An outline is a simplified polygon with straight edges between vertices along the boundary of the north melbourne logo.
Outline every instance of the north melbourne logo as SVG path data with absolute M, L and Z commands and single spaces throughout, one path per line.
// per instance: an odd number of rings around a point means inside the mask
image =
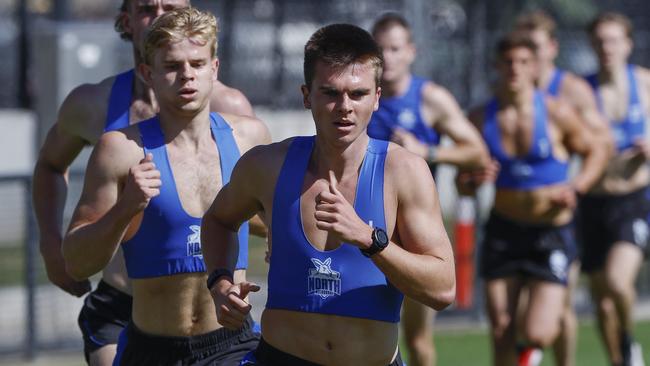
M 331 296 L 340 295 L 341 287 L 341 279 L 340 273 L 331 269 L 331 258 L 328 258 L 324 261 L 314 258 L 310 258 L 315 267 L 309 269 L 308 284 L 308 295 L 317 295 L 324 299 Z
M 414 127 L 416 122 L 416 116 L 412 110 L 408 109 L 404 109 L 399 113 L 398 118 L 398 124 L 402 127 L 406 129 L 410 129 Z
M 188 228 L 193 232 L 187 237 L 187 256 L 191 256 L 202 257 L 202 252 L 200 238 L 201 234 L 200 233 L 200 225 L 192 225 Z

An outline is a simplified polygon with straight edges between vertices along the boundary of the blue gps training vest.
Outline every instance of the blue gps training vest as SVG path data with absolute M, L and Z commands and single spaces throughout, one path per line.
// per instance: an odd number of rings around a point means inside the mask
M 499 124 L 497 119 L 498 103 L 496 98 L 487 105 L 485 111 L 485 120 L 483 128 L 483 135 L 491 155 L 500 163 L 500 170 L 495 184 L 497 188 L 528 190 L 566 181 L 568 177 L 568 162 L 557 160 L 553 155 L 551 143 L 548 134 L 548 118 L 543 93 L 536 91 L 534 97 L 534 125 L 532 145 L 528 153 L 522 157 L 512 157 L 507 155 L 502 148 Z
M 371 259 L 364 257 L 356 246 L 345 243 L 331 251 L 319 251 L 310 244 L 304 232 L 300 212 L 300 200 L 304 179 L 314 144 L 315 137 L 296 137 L 291 143 L 275 187 L 272 223 L 272 252 L 268 280 L 268 295 L 266 309 L 284 309 L 303 312 L 328 314 L 390 322 L 398 322 L 403 295 L 391 284 Z M 356 211 L 363 220 L 374 227 L 386 228 L 384 213 L 384 166 L 388 142 L 371 138 L 360 171 L 354 205 Z
M 561 70 L 556 68 L 554 71 L 554 73 L 550 83 L 549 84 L 546 91 L 551 96 L 555 97 L 559 96 L 562 81 L 563 81 L 565 74 L 565 72 Z
M 112 86 L 110 94 L 104 130 L 106 132 L 121 129 L 129 126 L 129 114 L 132 96 L 132 91 L 134 75 L 134 70 L 132 69 L 123 73 L 116 75 L 115 79 Z
M 373 138 L 388 141 L 390 138 L 395 128 L 400 127 L 415 135 L 420 141 L 429 145 L 438 145 L 440 137 L 435 130 L 425 123 L 420 113 L 422 89 L 427 80 L 412 76 L 408 90 L 404 95 L 392 97 L 381 97 L 379 101 L 379 109 L 373 113 L 367 130 L 369 136 Z
M 610 121 L 610 126 L 618 151 L 624 150 L 633 146 L 636 139 L 644 137 L 645 133 L 645 114 L 640 99 L 633 65 L 628 65 L 627 70 L 628 80 L 629 100 L 627 114 L 623 120 L 617 121 Z M 604 115 L 604 110 L 602 98 L 599 91 L 599 87 L 598 74 L 593 74 L 586 77 L 586 79 L 592 87 L 596 96 L 601 113 Z
M 165 146 L 165 139 L 157 116 L 137 124 L 140 132 L 145 154 L 152 153 L 154 162 L 161 175 L 162 184 L 159 195 L 151 199 L 144 212 L 142 221 L 138 230 L 134 237 L 122 243 L 129 278 L 152 278 L 183 273 L 202 272 L 206 271 L 202 254 L 200 236 L 201 217 L 192 217 L 185 212 L 180 201 Z M 240 155 L 230 127 L 220 115 L 211 112 L 211 131 L 219 152 L 222 180 L 224 186 L 229 182 L 232 170 Z M 248 224 L 244 223 L 239 230 L 239 254 L 236 268 L 246 268 L 248 250 Z

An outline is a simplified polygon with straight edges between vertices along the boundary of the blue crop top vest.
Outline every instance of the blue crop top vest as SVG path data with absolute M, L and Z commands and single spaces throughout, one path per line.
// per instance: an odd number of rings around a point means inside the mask
M 641 138 L 645 136 L 645 121 L 644 110 L 639 97 L 636 78 L 634 72 L 634 65 L 628 65 L 627 69 L 629 93 L 628 91 L 629 100 L 627 114 L 623 120 L 617 121 L 610 121 L 610 126 L 618 151 L 627 149 L 633 146 L 636 139 Z M 593 74 L 586 77 L 587 80 L 592 87 L 596 96 L 600 111 L 604 114 L 602 99 L 599 90 L 598 74 Z
M 545 186 L 567 181 L 568 177 L 568 162 L 558 160 L 553 156 L 551 143 L 548 136 L 548 120 L 543 93 L 536 90 L 534 97 L 534 127 L 532 144 L 529 152 L 523 157 L 510 157 L 504 151 L 501 144 L 500 130 L 497 118 L 498 102 L 495 98 L 485 108 L 485 120 L 483 128 L 483 135 L 491 155 L 498 161 L 501 167 L 495 184 L 497 188 L 502 188 L 520 190 L 530 190 L 538 187 Z
M 404 95 L 392 97 L 381 97 L 379 101 L 379 109 L 373 113 L 367 131 L 370 137 L 377 139 L 389 141 L 393 130 L 397 127 L 401 127 L 416 136 L 420 141 L 429 145 L 437 145 L 441 139 L 434 129 L 428 126 L 424 121 L 420 113 L 422 89 L 427 80 L 412 76 L 408 90 Z
M 104 131 L 105 132 L 121 129 L 129 126 L 129 114 L 132 96 L 132 92 L 134 75 L 134 70 L 132 69 L 123 73 L 116 75 L 115 79 L 112 86 L 110 94 Z
M 546 92 L 550 95 L 554 97 L 558 97 L 560 92 L 561 85 L 564 78 L 565 74 L 562 70 L 556 68 L 554 71 L 551 81 L 548 86 Z
M 305 175 L 316 138 L 312 137 L 296 137 L 291 143 L 275 187 L 272 224 L 272 255 L 269 272 L 267 308 L 336 315 L 390 322 L 398 322 L 403 296 L 369 258 L 364 257 L 356 246 L 345 243 L 332 251 L 319 251 L 310 244 L 304 232 L 300 212 L 300 198 Z M 361 167 L 354 204 L 355 210 L 364 221 L 375 227 L 385 228 L 383 189 L 385 160 L 388 142 L 371 138 Z
M 145 154 L 152 153 L 154 162 L 161 175 L 162 184 L 159 195 L 151 199 L 145 210 L 140 227 L 134 237 L 122 243 L 127 271 L 130 278 L 148 278 L 165 276 L 183 273 L 202 272 L 206 271 L 201 249 L 200 234 L 201 218 L 188 215 L 183 208 L 178 194 L 165 146 L 165 140 L 157 116 L 137 124 L 140 131 Z M 211 133 L 218 147 L 223 185 L 229 182 L 232 170 L 240 155 L 230 127 L 220 115 L 211 112 Z M 240 227 L 239 240 L 240 249 L 236 268 L 246 268 L 248 250 L 248 224 L 246 223 Z

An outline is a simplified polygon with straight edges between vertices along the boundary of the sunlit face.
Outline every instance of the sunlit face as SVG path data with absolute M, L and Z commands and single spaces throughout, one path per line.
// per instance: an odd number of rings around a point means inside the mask
M 632 42 L 628 37 L 623 26 L 615 22 L 602 22 L 594 30 L 591 39 L 592 46 L 599 60 L 600 65 L 605 68 L 618 67 L 626 64 L 632 50 Z
M 136 49 L 140 49 L 146 31 L 153 21 L 163 14 L 176 9 L 189 7 L 191 1 L 187 0 L 131 0 L 127 10 L 126 16 L 124 20 L 124 25 L 125 31 L 131 34 L 133 43 Z
M 356 140 L 358 136 L 365 132 L 372 113 L 378 108 L 378 102 L 380 95 L 380 88 L 377 87 L 375 79 L 375 69 L 370 62 L 362 63 L 356 63 L 340 68 L 335 68 L 318 60 L 310 89 L 303 84 L 302 89 L 304 106 L 311 110 L 315 122 L 317 134 L 326 141 L 336 144 L 346 145 Z
M 537 65 L 536 56 L 531 49 L 524 47 L 515 47 L 501 54 L 497 63 L 497 69 L 500 75 L 501 84 L 509 90 L 513 92 L 521 91 L 534 85 L 537 73 Z
M 141 64 L 141 71 L 147 82 L 152 88 L 160 105 L 161 110 L 167 109 L 191 115 L 209 106 L 209 98 L 212 91 L 213 81 L 217 78 L 218 60 L 212 57 L 210 43 L 202 45 L 189 39 L 185 39 L 179 42 L 171 43 L 156 50 L 153 56 L 151 65 Z
M 556 40 L 552 38 L 549 33 L 541 29 L 537 29 L 528 33 L 528 35 L 533 42 L 537 48 L 537 58 L 540 64 L 552 64 L 555 60 L 558 54 L 558 45 Z
M 410 40 L 409 32 L 405 28 L 396 25 L 382 31 L 375 35 L 375 39 L 378 45 L 383 49 L 384 65 L 382 81 L 389 82 L 393 82 L 410 74 L 410 68 L 415 56 L 415 47 Z

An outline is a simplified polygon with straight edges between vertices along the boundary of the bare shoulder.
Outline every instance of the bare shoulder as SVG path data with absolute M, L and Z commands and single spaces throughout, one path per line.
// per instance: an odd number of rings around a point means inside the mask
M 258 145 L 253 147 L 242 155 L 238 161 L 235 169 L 236 175 L 245 177 L 245 181 L 252 183 L 257 186 L 261 187 L 270 186 L 275 186 L 266 184 L 267 183 L 276 181 L 282 167 L 292 139 L 288 139 L 283 141 L 264 145 Z
M 457 106 L 457 102 L 455 98 L 448 89 L 433 82 L 427 81 L 424 85 L 422 91 L 422 97 L 424 102 L 441 109 L 445 109 L 451 106 Z
M 290 138 L 283 141 L 261 145 L 254 146 L 244 154 L 241 159 L 253 162 L 260 167 L 268 167 L 277 165 L 278 161 L 283 162 L 287 152 L 294 138 Z
M 215 112 L 241 115 L 254 116 L 255 114 L 249 101 L 243 93 L 237 89 L 228 86 L 217 80 L 213 84 L 213 89 L 210 102 L 211 111 Z
M 570 124 L 572 124 L 578 120 L 573 106 L 567 102 L 561 99 L 546 95 L 545 98 L 545 102 L 550 119 L 555 124 L 564 129 Z
M 137 164 L 144 156 L 144 152 L 140 138 L 140 134 L 137 126 L 133 125 L 122 129 L 108 132 L 102 134 L 94 148 L 90 164 L 97 164 L 104 169 L 110 169 L 119 174 L 125 174 L 129 168 Z
M 83 84 L 78 86 L 71 91 L 65 99 L 59 110 L 57 121 L 57 128 L 64 133 L 74 136 L 78 136 L 90 144 L 94 144 L 97 140 L 103 131 L 108 103 L 109 95 L 115 76 L 106 79 L 96 84 Z
M 584 78 L 570 72 L 566 72 L 565 81 L 565 88 L 572 94 L 576 94 L 576 95 L 584 93 L 589 95 L 593 93 L 589 84 Z
M 262 121 L 255 117 L 223 113 L 220 114 L 232 128 L 235 136 L 240 146 L 242 152 L 247 151 L 254 146 L 271 143 L 270 133 L 266 125 Z
M 390 142 L 386 160 L 385 173 L 390 179 L 397 191 L 399 196 L 409 193 L 415 193 L 423 189 L 428 189 L 433 188 L 433 181 L 430 170 L 425 160 L 397 144 Z

